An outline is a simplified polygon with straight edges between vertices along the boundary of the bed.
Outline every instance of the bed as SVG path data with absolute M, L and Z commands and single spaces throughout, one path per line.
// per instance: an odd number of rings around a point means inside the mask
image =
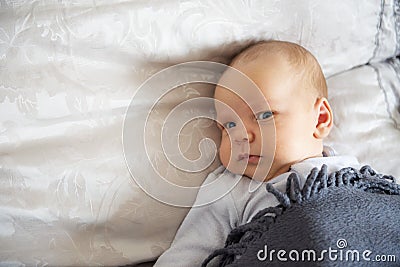
M 210 119 L 198 118 L 189 122 L 182 130 L 162 138 L 163 123 L 173 108 L 198 97 L 209 98 L 213 95 L 210 84 L 184 84 L 166 94 L 157 94 L 151 86 L 143 87 L 150 78 L 169 67 L 192 61 L 226 62 L 245 45 L 256 40 L 275 39 L 297 42 L 311 51 L 319 61 L 328 80 L 329 96 L 334 112 L 335 126 L 326 143 L 339 153 L 355 155 L 361 163 L 370 165 L 378 172 L 400 177 L 400 4 L 398 0 L 367 0 L 362 2 L 354 0 L 319 1 L 193 0 L 123 0 L 109 1 L 101 0 L 67 1 L 1 0 L 0 9 L 0 266 L 117 266 L 153 262 L 169 245 L 196 195 L 196 188 L 219 163 L 213 143 L 208 141 L 197 147 L 204 137 L 218 144 L 218 130 Z M 162 151 L 171 139 L 177 141 L 184 157 L 195 159 L 201 155 L 209 159 L 209 164 L 190 172 L 177 168 Z M 179 196 L 180 202 L 175 202 L 171 192 L 165 192 L 168 202 L 145 192 L 146 186 L 151 186 L 155 173 L 173 183 L 194 189 Z M 146 117 L 146 132 L 140 139 L 136 134 L 135 123 Z M 189 113 L 196 107 L 190 106 L 185 109 Z

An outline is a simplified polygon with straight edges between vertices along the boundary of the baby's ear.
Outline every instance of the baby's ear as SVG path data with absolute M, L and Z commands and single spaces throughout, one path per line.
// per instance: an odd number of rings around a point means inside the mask
M 333 125 L 333 115 L 332 110 L 328 101 L 325 97 L 321 97 L 323 98 L 318 98 L 315 104 L 315 110 L 317 113 L 317 121 L 315 130 L 313 136 L 318 139 L 322 139 L 328 136 L 330 132 Z

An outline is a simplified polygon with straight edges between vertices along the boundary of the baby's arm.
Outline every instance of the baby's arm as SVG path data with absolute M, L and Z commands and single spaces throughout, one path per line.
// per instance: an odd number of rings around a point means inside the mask
M 187 215 L 180 227 L 170 248 L 161 255 L 155 265 L 155 267 L 184 267 L 201 266 L 201 263 L 216 249 L 223 247 L 227 236 L 234 227 L 238 219 L 237 212 L 232 201 L 231 195 L 227 194 L 222 198 L 210 204 L 204 206 L 192 208 Z M 205 191 L 200 190 L 195 203 L 205 199 L 203 195 Z M 214 180 L 216 176 L 214 171 L 214 175 L 209 175 L 204 183 L 206 184 Z M 223 176 L 217 179 L 227 179 L 227 181 L 233 178 Z

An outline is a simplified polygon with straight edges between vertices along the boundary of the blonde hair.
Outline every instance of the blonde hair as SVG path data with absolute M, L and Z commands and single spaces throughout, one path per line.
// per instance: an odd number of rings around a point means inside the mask
M 289 63 L 294 67 L 301 76 L 301 79 L 306 87 L 314 90 L 318 97 L 328 97 L 326 80 L 319 64 L 315 57 L 310 52 L 300 45 L 294 43 L 283 41 L 272 40 L 268 41 L 261 41 L 246 47 L 233 58 L 230 64 L 232 66 L 238 63 L 246 63 L 257 59 L 261 56 L 274 55 L 278 54 L 284 56 Z

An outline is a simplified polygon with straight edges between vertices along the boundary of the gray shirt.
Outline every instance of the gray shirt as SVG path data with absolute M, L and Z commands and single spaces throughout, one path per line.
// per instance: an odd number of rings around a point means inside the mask
M 207 184 L 219 179 L 215 185 L 221 189 L 231 188 L 236 181 L 239 181 L 233 189 L 219 199 L 206 205 L 192 208 L 189 212 L 178 230 L 174 240 L 170 248 L 161 255 L 155 265 L 158 267 L 171 267 L 200 266 L 204 259 L 216 249 L 223 247 L 228 234 L 236 227 L 248 222 L 262 209 L 280 204 L 275 197 L 265 189 L 265 182 L 258 183 L 246 177 L 241 177 L 228 172 L 222 165 L 213 172 L 210 173 L 203 184 Z M 301 162 L 292 165 L 289 172 L 282 174 L 268 181 L 268 183 L 272 183 L 276 189 L 284 192 L 286 188 L 286 180 L 291 173 L 295 172 L 299 174 L 301 187 L 303 186 L 307 176 L 312 168 L 316 167 L 320 168 L 325 163 L 328 167 L 328 173 L 333 172 L 345 167 L 350 167 L 359 168 L 359 164 L 356 158 L 349 156 L 329 156 L 327 157 L 319 157 L 307 159 Z M 201 188 L 198 193 L 194 206 L 199 203 L 204 203 L 206 199 L 209 199 L 209 193 Z M 216 258 L 207 266 L 214 266 L 217 262 Z

